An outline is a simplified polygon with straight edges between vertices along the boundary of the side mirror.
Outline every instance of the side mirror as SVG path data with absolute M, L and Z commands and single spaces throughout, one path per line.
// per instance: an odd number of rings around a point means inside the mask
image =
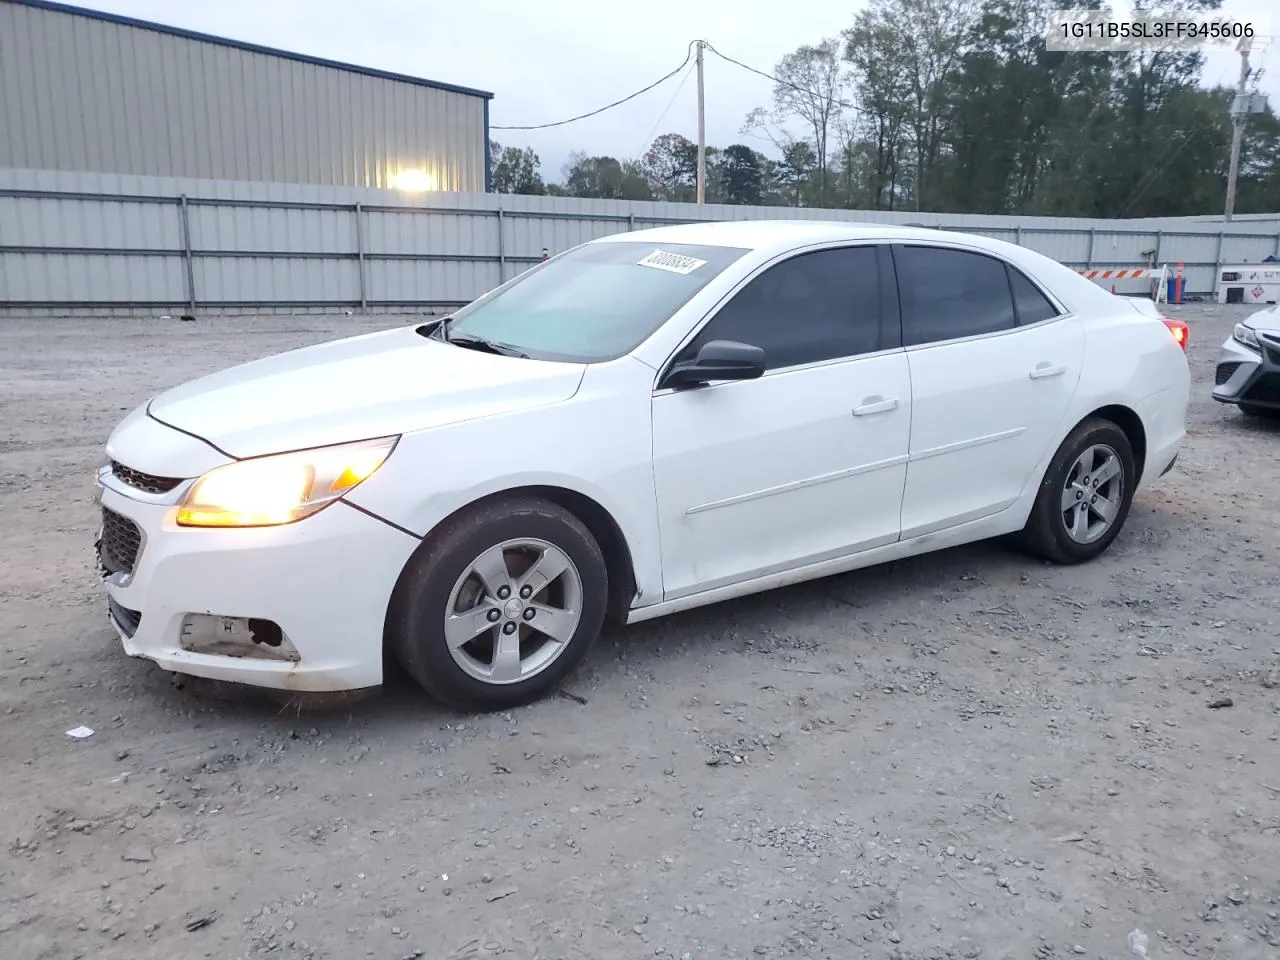
M 694 360 L 675 363 L 659 386 L 679 389 L 719 381 L 746 380 L 760 377 L 765 371 L 765 354 L 763 349 L 757 346 L 729 340 L 716 340 L 703 344 Z

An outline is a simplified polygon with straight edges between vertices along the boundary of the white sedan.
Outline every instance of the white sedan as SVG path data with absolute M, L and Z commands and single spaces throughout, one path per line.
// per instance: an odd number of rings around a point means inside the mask
M 1136 489 L 1171 469 L 1184 436 L 1189 390 L 1185 324 L 1161 318 L 1148 303 L 1117 298 L 1050 258 L 986 237 L 882 225 L 746 220 L 669 227 L 598 238 L 538 265 L 446 318 L 322 344 L 251 362 L 166 391 L 128 415 L 111 435 L 97 481 L 102 514 L 98 554 L 112 621 L 127 652 L 179 673 L 293 691 L 335 691 L 380 685 L 386 648 L 431 696 L 462 709 L 501 709 L 547 695 L 586 654 L 607 619 L 629 623 L 873 564 L 1012 533 L 1033 554 L 1064 565 L 1098 557 L 1121 531 Z

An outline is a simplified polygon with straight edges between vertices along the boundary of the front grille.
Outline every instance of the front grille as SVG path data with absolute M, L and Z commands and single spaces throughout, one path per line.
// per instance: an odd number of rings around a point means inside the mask
M 110 509 L 104 507 L 101 539 L 99 545 L 99 554 L 104 567 L 109 573 L 132 574 L 141 544 L 141 532 L 133 521 Z
M 1261 377 L 1249 388 L 1241 399 L 1247 402 L 1252 402 L 1272 404 L 1280 404 L 1280 373 L 1266 373 Z
M 132 638 L 136 633 L 142 618 L 141 612 L 129 609 L 119 604 L 113 599 L 108 596 L 108 607 L 111 618 L 124 633 L 127 637 Z
M 1259 338 L 1269 361 L 1274 364 L 1280 364 L 1280 340 L 1272 335 L 1264 334 L 1260 334 Z
M 1215 385 L 1222 385 L 1226 383 L 1241 365 L 1239 362 L 1228 362 L 1218 365 L 1216 372 Z
M 111 465 L 112 474 L 130 486 L 150 494 L 159 494 L 169 492 L 183 482 L 181 478 L 172 478 L 153 475 L 137 471 L 112 459 Z

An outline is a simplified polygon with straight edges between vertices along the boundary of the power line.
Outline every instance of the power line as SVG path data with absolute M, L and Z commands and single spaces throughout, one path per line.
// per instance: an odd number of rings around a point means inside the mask
M 674 77 L 689 65 L 693 57 L 693 49 L 696 41 L 691 41 L 688 46 L 685 59 L 682 63 L 659 79 L 627 96 L 594 110 L 556 122 L 527 125 L 492 125 L 490 130 L 529 131 L 547 129 L 562 126 L 595 116 L 624 104 L 654 89 Z M 828 99 L 831 104 L 861 115 L 868 115 L 868 111 L 842 99 L 831 97 L 781 78 L 722 53 L 707 41 L 703 41 L 704 48 L 723 60 L 740 68 L 770 81 L 778 86 L 785 87 L 809 96 Z M 977 137 L 974 142 L 1006 144 L 1023 141 L 1022 137 L 1016 135 L 1007 137 Z M 1100 107 L 1102 103 L 1095 103 L 1091 109 L 1090 115 Z M 670 110 L 670 103 L 663 115 Z M 1059 71 L 1065 66 L 1065 60 Z M 687 73 L 681 86 L 687 79 Z
M 638 155 L 643 155 L 645 150 L 653 139 L 657 130 L 674 104 L 684 85 L 693 71 L 691 67 L 687 67 L 681 80 L 671 98 L 646 137 L 643 143 Z
M 1115 217 L 1120 219 L 1164 171 L 1166 158 L 1170 163 L 1192 135 L 1193 131 L 1175 130 L 1176 136 L 1170 138 L 1161 152 L 1150 165 L 1145 175 L 1140 178 Z
M 1200 131 L 1193 128 L 1183 133 L 1180 141 L 1175 141 L 1176 147 L 1165 162 L 1159 165 L 1140 181 L 1128 201 L 1116 218 L 1123 218 L 1133 206 L 1158 180 L 1171 165 L 1185 146 L 1200 135 Z
M 829 98 L 819 92 L 780 78 L 770 73 L 723 54 L 708 42 L 704 42 L 705 48 L 723 60 L 749 72 L 771 81 L 777 85 L 789 88 L 798 92 L 812 97 L 829 100 L 832 105 L 841 107 L 862 116 L 878 116 L 854 104 L 834 97 Z M 965 139 L 971 142 L 1002 145 L 1017 144 L 1027 145 L 1027 136 L 1017 134 L 1004 137 L 981 136 Z M 1088 120 L 1105 105 L 1105 99 L 1099 98 L 1081 120 Z M 1065 59 L 1054 72 L 1054 81 L 1060 79 L 1064 73 L 1069 61 Z M 1042 146 L 1053 147 L 1063 145 L 1064 141 L 1056 138 L 1049 138 Z
M 530 125 L 490 126 L 494 130 L 512 130 L 523 131 L 538 130 L 561 126 L 591 117 L 617 107 L 655 88 L 675 76 L 688 65 L 692 56 L 693 43 L 689 43 L 684 61 L 674 69 L 656 81 L 641 89 L 621 99 L 586 113 L 563 120 L 550 123 Z
M 769 80 L 776 84 L 815 98 L 827 99 L 832 105 L 841 107 L 860 115 L 875 115 L 852 103 L 834 97 L 828 98 L 822 93 L 796 84 L 728 56 L 715 49 L 710 43 L 705 43 L 705 47 L 720 58 L 749 72 Z M 1017 134 L 1007 137 L 985 137 L 973 138 L 975 142 L 983 142 L 1005 144 L 1016 142 L 1025 142 L 1025 137 Z M 1067 62 L 1065 58 L 1055 72 L 1055 79 L 1060 78 L 1065 69 Z M 1101 104 L 1101 100 L 1091 108 L 1089 116 L 1098 110 Z
M 809 96 L 818 97 L 828 100 L 833 105 L 859 113 L 864 113 L 862 109 L 851 103 L 834 98 L 828 98 L 823 94 L 777 77 L 767 72 L 751 66 L 722 53 L 709 43 L 704 41 L 704 47 L 723 60 L 771 81 L 777 85 L 786 87 Z
M 551 123 L 527 125 L 493 125 L 492 130 L 532 131 L 562 126 L 595 116 L 624 104 L 654 89 L 674 77 L 691 64 L 696 41 L 690 41 L 684 59 L 679 65 L 659 79 L 623 98 L 589 112 Z M 746 71 L 779 85 L 809 96 L 827 99 L 831 104 L 861 115 L 870 115 L 868 111 L 851 103 L 796 84 L 724 54 L 707 41 L 702 41 L 703 47 L 721 59 Z M 1004 137 L 983 136 L 970 139 L 970 142 L 1007 145 L 1014 143 L 1026 144 L 1026 138 L 1020 134 Z M 1175 142 L 1173 153 L 1155 172 L 1157 179 L 1194 136 L 1184 136 L 1180 142 Z M 646 140 L 646 146 L 670 109 L 688 77 L 686 73 Z M 1154 182 L 1149 174 L 1126 203 L 1124 209 L 1128 210 Z M 1063 145 L 1063 141 L 1052 136 L 1040 145 L 1051 149 Z M 1093 104 L 1085 118 L 1089 119 L 1104 105 L 1100 100 Z M 1055 80 L 1061 77 L 1067 65 L 1065 60 L 1054 72 Z

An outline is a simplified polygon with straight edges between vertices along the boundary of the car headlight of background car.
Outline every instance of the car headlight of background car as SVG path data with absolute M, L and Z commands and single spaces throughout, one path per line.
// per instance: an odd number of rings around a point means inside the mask
M 1234 340 L 1252 349 L 1260 351 L 1261 347 L 1255 331 L 1243 324 L 1236 324 L 1233 330 L 1232 336 Z
M 255 527 L 288 524 L 312 515 L 341 497 L 376 472 L 395 448 L 399 436 L 384 438 L 249 459 L 219 467 L 200 477 L 179 503 L 176 521 L 182 527 Z

